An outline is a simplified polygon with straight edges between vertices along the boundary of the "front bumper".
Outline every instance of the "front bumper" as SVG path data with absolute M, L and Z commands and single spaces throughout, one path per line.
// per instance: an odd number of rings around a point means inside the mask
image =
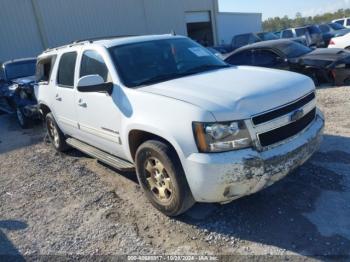
M 201 202 L 214 203 L 212 202 L 225 203 L 257 192 L 271 185 L 284 177 L 293 170 L 308 160 L 321 144 L 324 125 L 324 118 L 319 112 L 310 126 L 293 138 L 269 150 L 261 152 L 252 149 L 248 149 L 224 153 L 212 154 L 202 154 L 198 153 L 192 154 L 183 163 L 188 182 L 193 195 L 196 201 Z

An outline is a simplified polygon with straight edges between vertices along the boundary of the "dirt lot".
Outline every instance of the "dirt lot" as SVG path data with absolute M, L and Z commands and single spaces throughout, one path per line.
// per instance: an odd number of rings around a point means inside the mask
M 91 254 L 113 255 L 120 254 L 200 254 L 279 255 L 283 256 L 292 255 L 296 258 L 316 259 L 320 255 L 350 255 L 350 86 L 341 88 L 323 88 L 318 91 L 319 101 L 327 119 L 325 139 L 321 149 L 303 166 L 282 181 L 259 193 L 224 206 L 207 204 L 198 204 L 186 214 L 176 219 L 169 219 L 152 208 L 145 198 L 136 182 L 136 175 L 132 173 L 120 173 L 74 150 L 62 155 L 56 153 L 44 140 L 44 132 L 40 125 L 25 132 L 19 129 L 13 115 L 0 115 L 0 254 L 42 255 Z

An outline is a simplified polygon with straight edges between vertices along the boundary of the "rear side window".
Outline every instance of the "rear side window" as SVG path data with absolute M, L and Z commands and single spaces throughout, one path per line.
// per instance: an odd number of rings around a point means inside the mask
M 304 36 L 306 33 L 306 28 L 298 28 L 296 29 L 295 30 L 297 38 L 298 37 Z
M 252 54 L 250 50 L 246 50 L 246 51 L 239 52 L 230 56 L 230 57 L 225 60 L 228 63 L 232 65 L 252 65 L 253 60 L 252 59 Z
M 253 64 L 254 66 L 267 67 L 272 67 L 278 65 L 279 57 L 277 54 L 271 51 L 267 50 L 255 50 L 253 53 L 254 62 Z
M 75 67 L 76 63 L 77 53 L 75 52 L 70 52 L 62 55 L 60 60 L 57 77 L 57 84 L 60 86 L 64 87 L 73 88 L 74 86 Z
M 82 61 L 81 62 L 80 77 L 97 74 L 98 75 L 99 75 L 103 78 L 105 82 L 107 82 L 108 76 L 108 70 L 106 65 L 102 57 L 95 51 L 90 50 L 92 51 L 87 51 L 83 53 Z
M 282 32 L 282 38 L 293 38 L 294 36 L 292 30 L 286 30 Z
M 350 19 L 347 19 L 347 24 L 345 25 L 350 26 Z
M 335 23 L 339 24 L 344 25 L 344 19 L 340 20 L 335 21 Z
M 56 55 L 52 56 L 51 56 L 43 58 L 38 60 L 36 68 L 36 81 L 39 82 L 48 82 L 50 79 L 52 71 L 52 69 L 55 63 L 56 59 Z

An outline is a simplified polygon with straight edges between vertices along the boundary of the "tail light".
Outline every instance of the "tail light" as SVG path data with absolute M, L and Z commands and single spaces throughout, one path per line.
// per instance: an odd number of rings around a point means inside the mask
M 329 45 L 335 45 L 334 39 L 331 39 L 329 43 Z

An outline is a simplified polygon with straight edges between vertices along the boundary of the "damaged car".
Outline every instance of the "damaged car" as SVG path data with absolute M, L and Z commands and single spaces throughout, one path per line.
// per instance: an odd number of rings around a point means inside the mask
M 1 93 L 2 98 L 6 101 L 10 109 L 16 113 L 18 122 L 22 128 L 28 128 L 31 124 L 33 120 L 40 118 L 40 114 L 37 106 L 37 102 L 34 91 L 36 64 L 36 58 L 27 58 L 25 59 L 21 59 L 8 61 L 2 64 L 1 71 L 2 78 L 1 80 L 2 84 Z
M 136 170 L 139 183 L 149 201 L 159 210 L 169 216 L 177 216 L 187 211 L 195 202 L 224 204 L 255 193 L 270 186 L 307 161 L 320 146 L 324 124 L 324 116 L 317 106 L 315 88 L 311 79 L 303 75 L 284 71 L 252 67 L 236 67 L 230 66 L 189 38 L 176 35 L 153 35 L 144 36 L 105 38 L 75 42 L 62 47 L 47 50 L 38 57 L 38 70 L 40 64 L 47 65 L 47 81 L 38 81 L 37 97 L 52 147 L 60 153 L 73 147 L 121 171 Z
M 313 49 L 289 40 L 279 40 L 277 41 L 269 41 L 258 43 L 241 48 L 235 51 L 226 57 L 225 61 L 232 65 L 247 65 L 285 70 L 301 73 L 311 77 L 317 85 L 324 83 L 329 83 L 337 85 L 350 85 L 350 52 L 343 49 L 326 49 L 328 48 Z

